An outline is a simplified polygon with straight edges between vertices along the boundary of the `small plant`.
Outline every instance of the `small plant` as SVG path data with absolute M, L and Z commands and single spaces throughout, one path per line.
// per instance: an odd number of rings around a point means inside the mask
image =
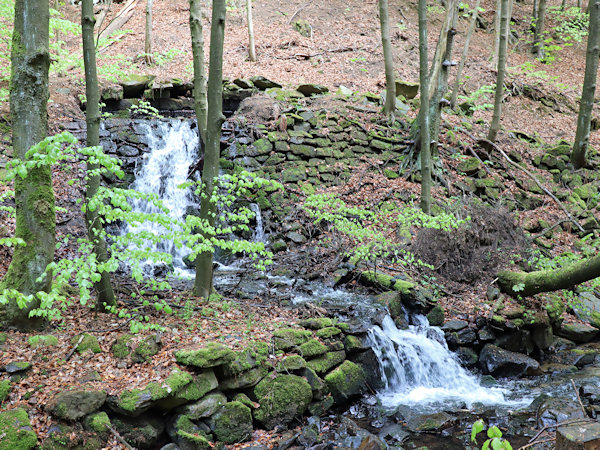
M 160 119 L 161 117 L 159 110 L 151 105 L 148 101 L 142 100 L 137 104 L 132 104 L 129 109 L 131 118 L 135 118 L 146 117 Z
M 510 444 L 506 439 L 502 438 L 502 433 L 497 426 L 493 426 L 488 428 L 487 433 L 488 438 L 482 446 L 481 450 L 486 450 L 490 449 L 495 450 L 512 450 L 512 446 Z M 481 419 L 480 419 L 474 423 L 473 423 L 471 431 L 471 441 L 476 443 L 476 438 L 477 434 L 484 430 L 485 426 L 485 422 Z
M 483 85 L 466 97 L 461 95 L 457 97 L 461 102 L 468 105 L 468 113 L 471 114 L 477 111 L 484 110 L 493 109 L 493 103 L 490 103 L 491 99 L 495 92 L 495 83 L 490 85 Z

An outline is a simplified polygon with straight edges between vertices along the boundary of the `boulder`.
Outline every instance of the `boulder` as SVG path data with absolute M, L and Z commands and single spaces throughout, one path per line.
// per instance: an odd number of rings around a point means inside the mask
M 579 300 L 573 303 L 573 310 L 578 318 L 597 328 L 600 328 L 600 300 L 596 296 L 589 292 L 583 292 L 579 294 Z
M 429 322 L 430 326 L 440 326 L 443 324 L 444 320 L 444 312 L 443 308 L 439 305 L 436 305 L 426 316 Z
M 538 423 L 538 427 L 553 426 L 559 423 L 575 419 L 584 418 L 584 416 L 580 406 L 577 401 L 569 397 L 550 397 L 545 398 L 537 410 Z
M 221 406 L 219 410 L 213 415 L 210 421 L 210 426 L 217 439 L 227 444 L 232 444 L 245 441 L 251 437 L 253 429 L 252 422 L 252 416 L 250 408 L 238 401 L 233 401 Z
M 314 95 L 321 95 L 329 92 L 329 89 L 325 86 L 317 84 L 301 84 L 296 90 L 303 94 L 306 98 Z
M 480 354 L 480 364 L 485 374 L 490 374 L 496 377 L 515 377 L 535 375 L 540 374 L 540 367 L 538 362 L 528 356 L 506 350 L 491 344 L 486 344 Z
M 419 88 L 419 83 L 408 82 L 408 81 L 397 80 L 395 83 L 396 91 L 396 95 L 402 95 L 408 100 L 415 98 L 418 92 Z
M 235 358 L 235 353 L 228 347 L 219 343 L 211 342 L 203 346 L 184 349 L 178 351 L 174 354 L 178 363 L 191 366 L 198 368 L 209 368 L 224 365 L 234 360 Z
M 415 432 L 435 432 L 446 428 L 456 421 L 455 417 L 445 412 L 438 413 L 419 415 L 411 418 L 408 422 L 407 426 L 410 431 Z
M 35 433 L 32 429 L 30 421 L 27 412 L 21 408 L 17 408 L 6 411 L 0 411 L 0 445 L 2 448 L 9 449 L 27 450 L 35 448 L 37 444 L 37 437 Z
M 250 78 L 250 80 L 256 88 L 263 91 L 270 88 L 282 88 L 282 85 L 281 85 L 262 76 L 255 76 Z
M 186 415 L 192 420 L 196 420 L 212 416 L 219 408 L 221 406 L 227 403 L 227 398 L 222 392 L 216 392 L 207 395 L 195 402 L 182 406 L 176 410 L 178 414 Z
M 581 422 L 559 426 L 556 433 L 556 450 L 579 450 L 600 448 L 600 422 L 591 420 L 585 422 Z
M 171 439 L 177 443 L 175 450 L 187 450 L 212 449 L 211 443 L 212 437 L 209 431 L 208 427 L 194 423 L 189 416 L 178 414 L 170 418 L 167 424 L 167 432 Z
M 575 342 L 578 343 L 586 343 L 590 341 L 595 338 L 598 333 L 598 329 L 591 326 L 585 324 L 573 323 L 563 323 L 561 327 L 556 332 L 557 335 Z
M 336 403 L 344 403 L 349 399 L 364 392 L 366 388 L 366 384 L 365 375 L 362 368 L 353 362 L 346 360 L 342 364 L 325 376 L 324 380 L 328 388 L 332 394 Z
M 76 391 L 65 391 L 57 394 L 55 398 L 51 400 L 48 406 L 49 411 L 57 418 L 68 421 L 75 421 L 99 409 L 106 402 L 107 395 L 105 391 L 94 391 L 78 390 Z
M 271 429 L 278 425 L 285 425 L 291 421 L 294 417 L 302 415 L 307 408 L 313 398 L 311 386 L 304 378 L 294 375 L 278 375 L 274 377 L 267 377 L 260 382 L 254 389 L 254 394 L 260 406 L 255 412 L 255 418 L 268 429 Z
M 323 374 L 340 364 L 346 359 L 346 355 L 345 351 L 341 350 L 339 351 L 335 351 L 329 352 L 323 355 L 312 360 L 308 361 L 307 366 L 319 374 Z
M 125 79 L 120 81 L 119 83 L 123 90 L 123 97 L 128 98 L 140 97 L 144 91 L 155 78 L 155 75 L 138 75 L 132 74 Z
M 137 418 L 116 417 L 112 419 L 113 426 L 125 441 L 129 444 L 139 449 L 147 449 L 156 448 L 159 439 L 165 428 L 164 419 L 161 417 L 157 417 L 149 415 Z

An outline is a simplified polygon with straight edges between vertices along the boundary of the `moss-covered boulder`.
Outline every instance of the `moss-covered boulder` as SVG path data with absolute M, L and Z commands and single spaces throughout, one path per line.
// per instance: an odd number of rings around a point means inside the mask
M 320 317 L 316 318 L 311 318 L 300 320 L 299 323 L 302 327 L 310 329 L 317 330 L 324 328 L 329 327 L 333 325 L 333 319 L 326 317 Z
M 114 357 L 119 359 L 123 359 L 128 357 L 131 352 L 131 350 L 128 344 L 133 339 L 133 335 L 129 334 L 125 334 L 120 336 L 115 340 L 111 346 L 111 351 Z
M 7 398 L 11 388 L 11 382 L 8 378 L 4 380 L 0 380 L 0 404 Z
M 377 295 L 373 301 L 378 304 L 383 306 L 387 308 L 390 313 L 390 316 L 394 319 L 401 317 L 404 317 L 404 309 L 402 303 L 402 298 L 400 293 L 395 291 L 387 291 Z
M 331 327 L 327 327 L 317 330 L 315 334 L 318 338 L 323 339 L 329 339 L 335 336 L 337 336 L 341 334 L 341 330 L 338 328 L 334 326 L 329 326 Z
M 268 359 L 269 351 L 269 345 L 265 342 L 255 342 L 250 344 L 249 344 L 247 348 L 241 351 L 235 352 L 235 357 L 230 361 L 223 365 L 222 369 L 224 376 L 233 376 L 254 368 L 264 363 Z
M 147 337 L 140 342 L 135 348 L 132 354 L 132 361 L 137 363 L 141 363 L 150 361 L 154 355 L 158 353 L 161 347 L 161 343 L 159 338 L 156 335 Z
M 33 432 L 26 410 L 19 408 L 0 412 L 0 448 L 15 450 L 26 450 L 33 449 L 37 444 L 37 435 Z
M 324 380 L 337 403 L 342 403 L 353 397 L 362 393 L 366 387 L 365 376 L 362 368 L 353 362 L 346 360 L 338 367 L 325 376 Z
M 273 342 L 277 350 L 287 350 L 296 346 L 298 346 L 310 340 L 312 336 L 311 332 L 307 330 L 303 330 L 291 328 L 282 328 L 284 329 L 275 330 L 273 333 Z
M 300 374 L 309 384 L 313 392 L 313 399 L 320 400 L 324 398 L 328 394 L 327 386 L 323 380 L 317 375 L 315 371 L 307 367 Z
M 102 350 L 96 337 L 88 333 L 84 333 L 83 336 L 74 336 L 71 340 L 71 344 L 77 346 L 76 348 L 77 352 L 81 354 L 89 350 L 93 353 L 101 353 Z
M 210 449 L 213 447 L 210 441 L 212 440 L 212 436 L 197 424 L 193 422 L 191 418 L 183 414 L 177 414 L 171 418 L 167 424 L 167 431 L 172 440 L 177 443 L 177 448 L 184 450 Z
M 146 415 L 138 418 L 124 417 L 113 417 L 112 422 L 116 430 L 128 444 L 139 449 L 151 449 L 156 448 L 159 440 L 165 429 L 164 418 L 150 415 Z
M 427 318 L 431 326 L 441 326 L 444 322 L 444 311 L 442 307 L 438 305 L 437 305 L 427 314 Z
M 299 370 L 306 368 L 306 362 L 302 356 L 298 355 L 289 355 L 285 357 L 277 364 L 276 369 L 277 372 L 287 372 Z
M 249 407 L 238 401 L 233 401 L 222 406 L 212 417 L 210 421 L 211 429 L 218 440 L 227 444 L 231 444 L 246 441 L 251 437 L 253 429 L 252 422 L 252 414 Z
M 224 365 L 234 360 L 235 358 L 235 354 L 231 349 L 224 345 L 219 343 L 212 342 L 203 346 L 179 350 L 174 354 L 178 363 L 191 366 L 198 368 L 209 368 Z
M 223 390 L 233 390 L 246 388 L 254 386 L 268 373 L 268 369 L 264 366 L 260 366 L 238 374 L 229 377 L 221 380 L 219 383 L 219 387 Z
M 364 350 L 368 349 L 370 347 L 363 337 L 362 338 L 352 335 L 346 335 L 343 342 L 344 350 L 348 353 L 353 353 Z
M 312 360 L 308 361 L 307 366 L 312 369 L 319 374 L 323 374 L 340 364 L 345 360 L 346 354 L 344 350 L 329 352 L 323 355 Z
M 260 406 L 255 412 L 255 418 L 268 429 L 271 429 L 278 425 L 285 425 L 291 421 L 294 417 L 302 415 L 307 408 L 313 398 L 311 386 L 304 378 L 294 375 L 280 375 L 273 377 L 268 377 L 262 380 L 254 389 L 254 393 Z
M 87 416 L 84 421 L 84 425 L 85 429 L 98 433 L 106 433 L 111 424 L 110 418 L 106 412 L 102 411 L 100 412 L 94 413 Z
M 328 350 L 324 344 L 318 340 L 313 338 L 298 347 L 301 355 L 306 358 L 309 358 L 325 354 Z
M 74 391 L 65 391 L 58 394 L 49 402 L 48 409 L 52 415 L 60 419 L 67 421 L 75 421 L 89 414 L 98 410 L 106 402 L 107 395 L 105 391 L 78 390 Z
M 177 409 L 177 413 L 188 416 L 192 420 L 196 420 L 212 416 L 219 408 L 227 402 L 227 398 L 222 392 L 215 392 L 205 396 L 196 402 L 184 405 Z
M 37 335 L 28 337 L 28 342 L 29 346 L 35 349 L 36 348 L 53 347 L 58 345 L 58 340 L 56 336 L 50 335 Z

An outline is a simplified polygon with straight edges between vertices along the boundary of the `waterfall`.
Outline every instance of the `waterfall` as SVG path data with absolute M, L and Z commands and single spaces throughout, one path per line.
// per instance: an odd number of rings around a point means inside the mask
M 144 193 L 155 195 L 169 211 L 168 215 L 176 221 L 183 221 L 187 210 L 195 204 L 191 189 L 180 189 L 179 185 L 187 181 L 188 169 L 195 160 L 197 156 L 198 137 L 196 128 L 192 129 L 192 121 L 155 121 L 156 129 L 147 125 L 147 134 L 149 141 L 149 150 L 144 156 L 141 166 L 136 172 L 136 178 L 131 188 Z M 186 267 L 182 259 L 191 252 L 189 248 L 179 248 L 170 240 L 162 240 L 156 247 L 151 250 L 164 252 L 173 255 L 173 266 L 176 271 L 183 271 Z M 148 233 L 155 235 L 166 234 L 165 228 L 157 223 L 145 222 L 133 227 L 128 224 L 122 232 L 135 234 Z M 160 213 L 159 208 L 143 200 L 132 200 L 133 211 L 148 213 Z
M 462 368 L 454 355 L 448 350 L 442 331 L 436 327 L 430 327 L 426 318 L 422 316 L 413 316 L 413 321 L 417 325 L 411 325 L 407 330 L 401 330 L 396 327 L 391 317 L 387 316 L 383 321 L 381 327 L 375 326 L 369 330 L 369 339 L 380 366 L 385 387 L 379 394 L 382 404 L 387 407 L 393 407 L 400 404 L 409 405 L 420 405 L 432 403 L 465 402 L 468 406 L 474 403 L 491 404 L 505 404 L 504 390 L 497 388 L 485 388 L 480 385 L 477 378 Z
M 261 212 L 260 207 L 257 203 L 250 203 L 250 209 L 255 213 L 256 227 L 253 234 L 253 240 L 256 242 L 266 242 L 262 216 Z

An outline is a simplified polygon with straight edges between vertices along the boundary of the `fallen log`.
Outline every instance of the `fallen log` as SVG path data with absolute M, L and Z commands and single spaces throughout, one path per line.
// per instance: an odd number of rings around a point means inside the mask
M 498 283 L 502 291 L 514 297 L 521 296 L 525 297 L 534 295 L 543 292 L 549 292 L 564 289 L 571 288 L 581 283 L 600 277 L 600 254 L 590 258 L 580 261 L 559 269 L 551 270 L 528 272 L 501 271 L 498 275 Z

